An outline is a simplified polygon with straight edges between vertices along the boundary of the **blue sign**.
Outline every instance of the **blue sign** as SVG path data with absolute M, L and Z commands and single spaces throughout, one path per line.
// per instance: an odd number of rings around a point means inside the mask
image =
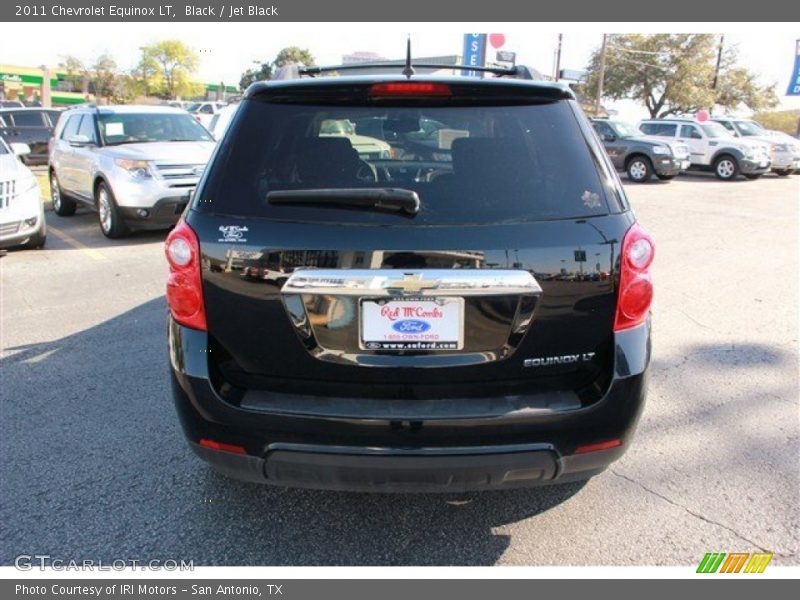
M 800 96 L 800 40 L 797 40 L 795 62 L 792 77 L 790 81 L 786 95 L 793 96 Z
M 463 65 L 482 67 L 485 65 L 485 61 L 487 40 L 487 34 L 469 33 L 464 35 L 463 60 Z M 462 71 L 465 76 L 480 76 L 480 73 L 476 71 Z

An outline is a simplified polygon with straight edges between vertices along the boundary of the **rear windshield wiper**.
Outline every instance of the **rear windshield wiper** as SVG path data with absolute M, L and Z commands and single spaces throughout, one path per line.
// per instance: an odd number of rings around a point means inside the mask
M 330 189 L 285 190 L 270 191 L 267 195 L 267 201 L 271 204 L 305 204 L 327 206 L 360 207 L 399 212 L 404 212 L 411 215 L 417 214 L 420 207 L 420 201 L 418 195 L 415 191 L 399 188 L 336 188 Z

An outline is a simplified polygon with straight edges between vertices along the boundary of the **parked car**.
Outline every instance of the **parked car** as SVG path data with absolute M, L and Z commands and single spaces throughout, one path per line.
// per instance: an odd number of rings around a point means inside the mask
M 220 110 L 226 106 L 226 103 L 220 102 L 197 102 L 188 104 L 185 108 L 185 110 L 194 116 L 197 121 L 210 130 L 210 126 L 213 115 L 217 114 Z
M 621 121 L 606 119 L 592 119 L 592 123 L 616 169 L 626 171 L 629 180 L 639 183 L 649 181 L 653 175 L 662 180 L 670 180 L 690 166 L 688 145 L 674 142 L 666 142 L 663 138 L 645 136 L 636 126 Z
M 768 146 L 762 143 L 735 138 L 721 125 L 712 121 L 701 122 L 688 118 L 668 118 L 642 121 L 639 127 L 645 134 L 686 144 L 690 150 L 691 168 L 702 170 L 712 170 L 719 179 L 728 181 L 736 179 L 740 174 L 749 179 L 757 179 L 770 170 L 771 163 Z
M 0 248 L 19 246 L 30 248 L 40 248 L 45 245 L 47 233 L 41 191 L 37 180 L 28 167 L 20 160 L 31 151 L 27 144 L 14 143 L 9 146 L 4 140 L 0 139 Z
M 236 104 L 231 104 L 223 107 L 213 115 L 207 127 L 217 141 L 221 140 L 231 121 L 238 107 L 238 103 Z
M 770 147 L 771 165 L 772 172 L 783 177 L 788 176 L 800 167 L 800 143 L 789 135 L 781 132 L 767 130 L 757 122 L 749 119 L 727 118 L 715 118 L 714 121 L 722 125 L 734 136 L 764 143 Z
M 48 159 L 48 141 L 61 112 L 59 109 L 35 108 L 0 108 L 0 138 L 4 139 L 8 144 L 17 143 L 26 144 L 32 151 L 22 159 L 26 164 L 33 165 L 46 164 Z
M 253 83 L 183 217 L 167 238 L 169 327 L 168 338 L 173 396 L 190 448 L 222 473 L 255 482 L 291 486 L 378 491 L 491 489 L 564 482 L 592 477 L 621 456 L 629 446 L 645 399 L 650 347 L 651 264 L 655 245 L 633 214 L 618 177 L 569 87 L 560 84 L 507 78 L 323 77 Z M 362 158 L 348 137 L 325 134 L 323 122 L 378 118 L 390 149 L 388 157 Z M 406 147 L 425 119 L 468 134 L 443 142 L 436 153 L 423 159 Z M 281 284 L 271 272 L 263 282 L 265 268 L 288 277 Z
M 199 179 L 214 147 L 212 135 L 183 110 L 163 106 L 88 106 L 66 111 L 58 122 L 51 145 L 49 174 L 54 212 L 61 216 L 71 216 L 79 204 L 97 210 L 101 230 L 107 237 L 116 238 L 135 230 L 168 228 L 176 223 Z

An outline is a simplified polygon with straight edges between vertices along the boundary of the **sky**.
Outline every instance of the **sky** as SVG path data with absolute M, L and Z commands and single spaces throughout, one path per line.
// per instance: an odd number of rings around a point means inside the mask
M 411 34 L 413 56 L 460 54 L 464 31 L 490 31 L 506 33 L 504 50 L 516 51 L 518 63 L 532 66 L 543 73 L 552 74 L 558 31 L 563 33 L 561 68 L 584 69 L 592 51 L 600 45 L 603 32 L 683 32 L 700 31 L 725 34 L 725 44 L 738 47 L 741 63 L 759 74 L 762 83 L 776 83 L 782 108 L 800 109 L 800 97 L 784 97 L 794 62 L 795 42 L 800 36 L 798 24 L 715 24 L 719 31 L 711 31 L 706 24 L 617 24 L 495 23 L 491 24 L 355 23 L 227 23 L 92 23 L 63 25 L 56 23 L 26 23 L 4 28 L 0 41 L 0 62 L 18 65 L 57 65 L 68 53 L 88 61 L 104 52 L 111 53 L 121 68 L 128 69 L 137 63 L 140 46 L 163 39 L 179 38 L 200 52 L 199 80 L 237 85 L 241 73 L 256 61 L 271 61 L 282 47 L 293 45 L 309 48 L 319 64 L 340 64 L 343 55 L 358 51 L 376 52 L 387 58 L 404 57 L 406 36 Z M 648 116 L 644 108 L 633 102 L 613 103 L 622 118 L 636 119 Z M 37 37 L 49 43 L 30 43 Z

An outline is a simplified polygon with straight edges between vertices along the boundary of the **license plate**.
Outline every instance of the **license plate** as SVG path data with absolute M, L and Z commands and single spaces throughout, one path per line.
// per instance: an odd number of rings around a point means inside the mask
M 360 348 L 368 350 L 415 350 L 432 351 L 461 350 L 463 345 L 464 299 L 455 297 L 449 298 L 420 298 L 396 300 L 390 299 L 363 299 L 360 304 Z

